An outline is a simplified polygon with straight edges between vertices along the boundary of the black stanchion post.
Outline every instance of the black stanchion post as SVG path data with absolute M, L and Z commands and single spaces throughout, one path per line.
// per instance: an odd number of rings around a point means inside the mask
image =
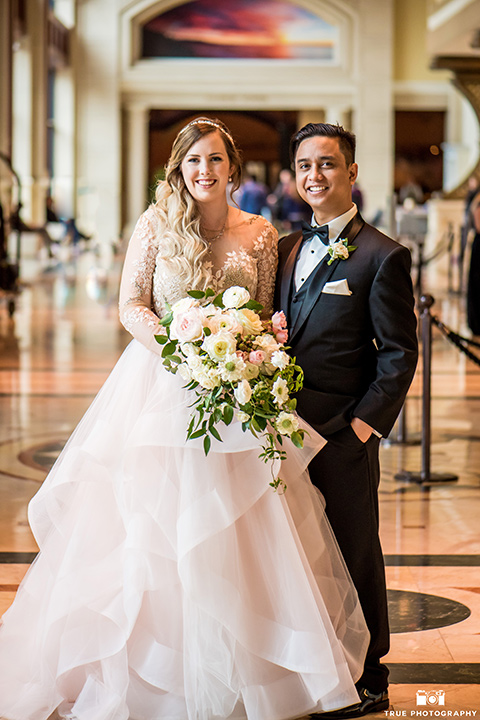
M 421 434 L 419 433 L 409 434 L 407 426 L 407 403 L 406 400 L 399 414 L 395 427 L 396 431 L 382 441 L 388 445 L 419 445 L 421 442 Z
M 430 295 L 422 295 L 419 300 L 418 305 L 420 312 L 422 347 L 423 386 L 422 391 L 422 440 L 421 447 L 422 465 L 420 473 L 402 471 L 395 475 L 395 479 L 423 484 L 439 482 L 452 482 L 458 480 L 458 476 L 450 473 L 431 473 L 431 358 L 432 336 L 432 321 L 430 310 L 434 303 L 434 298 Z
M 406 413 L 406 407 L 405 402 L 401 410 L 397 421 L 398 425 L 398 430 L 396 440 L 397 443 L 402 444 L 406 443 L 407 432 Z
M 431 474 L 430 469 L 431 424 L 431 362 L 432 328 L 430 309 L 434 303 L 434 298 L 430 295 L 421 295 L 419 302 L 422 343 L 423 379 L 422 406 L 422 469 L 420 474 L 421 482 L 429 482 Z

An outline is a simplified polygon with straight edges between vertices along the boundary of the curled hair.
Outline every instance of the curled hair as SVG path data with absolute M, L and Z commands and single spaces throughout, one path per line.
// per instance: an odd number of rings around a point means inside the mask
M 208 246 L 200 232 L 200 216 L 197 203 L 190 193 L 186 186 L 181 169 L 181 165 L 190 148 L 203 137 L 217 131 L 223 140 L 230 165 L 232 182 L 231 196 L 241 185 L 241 161 L 239 152 L 228 129 L 220 120 L 200 117 L 185 125 L 176 136 L 166 168 L 165 180 L 159 182 L 156 191 L 156 200 L 154 207 L 159 218 L 159 241 L 160 255 L 167 270 L 178 277 L 188 289 L 205 289 L 211 280 L 211 274 L 204 262 Z
M 354 134 L 345 129 L 340 125 L 324 123 L 309 123 L 296 132 L 292 137 L 290 143 L 290 153 L 292 162 L 294 164 L 299 145 L 302 141 L 315 136 L 338 138 L 339 147 L 346 160 L 347 167 L 355 162 L 356 139 Z

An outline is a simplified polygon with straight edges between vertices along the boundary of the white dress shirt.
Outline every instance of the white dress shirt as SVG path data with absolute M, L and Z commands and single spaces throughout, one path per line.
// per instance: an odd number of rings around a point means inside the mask
M 327 247 L 317 235 L 309 240 L 303 243 L 297 258 L 294 277 L 295 289 L 298 290 L 308 278 L 320 261 L 324 258 L 328 251 Z M 338 239 L 343 230 L 357 212 L 357 206 L 353 203 L 350 209 L 328 223 L 329 237 L 330 243 Z M 320 227 L 316 221 L 313 214 L 311 223 L 312 227 Z

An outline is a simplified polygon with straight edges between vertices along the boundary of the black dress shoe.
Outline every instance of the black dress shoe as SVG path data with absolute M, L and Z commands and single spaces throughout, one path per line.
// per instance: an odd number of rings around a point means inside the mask
M 372 713 L 388 710 L 389 706 L 388 690 L 378 694 L 374 694 L 363 688 L 357 688 L 360 700 L 358 703 L 338 710 L 322 713 L 313 714 L 310 716 L 312 720 L 316 719 L 321 720 L 329 718 L 340 720 L 346 720 L 363 716 Z

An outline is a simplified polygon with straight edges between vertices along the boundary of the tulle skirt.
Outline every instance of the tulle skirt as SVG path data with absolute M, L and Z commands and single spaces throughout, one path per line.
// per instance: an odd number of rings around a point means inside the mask
M 46 720 L 56 709 L 61 715 L 70 711 L 80 720 L 283 720 L 358 702 L 353 682 L 361 675 L 368 635 L 358 600 L 324 513 L 323 499 L 310 483 L 305 467 L 324 442 L 311 428 L 303 451 L 288 443 L 288 459 L 275 469 L 289 486 L 283 496 L 271 490 L 271 467 L 259 459 L 259 442 L 237 422 L 219 428 L 224 442 L 214 441 L 209 456 L 205 458 L 201 440 L 185 441 L 192 397 L 178 376 L 167 373 L 160 359 L 134 340 L 124 353 L 29 506 L 29 520 L 40 550 L 0 628 L 0 716 L 13 720 Z

